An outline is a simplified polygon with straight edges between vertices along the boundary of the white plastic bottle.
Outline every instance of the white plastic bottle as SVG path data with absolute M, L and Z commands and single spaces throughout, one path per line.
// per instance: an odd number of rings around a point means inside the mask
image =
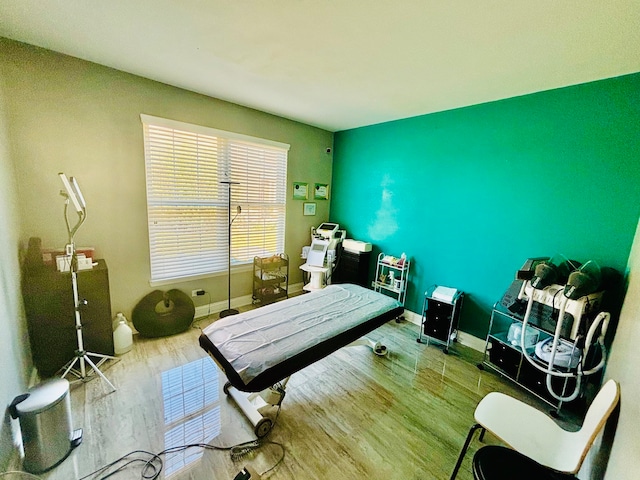
M 114 350 L 116 355 L 121 355 L 130 351 L 133 344 L 133 337 L 132 330 L 127 323 L 127 321 L 123 314 L 119 312 L 116 316 L 117 327 L 115 329 L 113 334 L 114 340 Z

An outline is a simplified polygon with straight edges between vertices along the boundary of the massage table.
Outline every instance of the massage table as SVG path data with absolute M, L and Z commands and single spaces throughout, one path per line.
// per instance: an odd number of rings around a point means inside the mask
M 224 387 L 224 392 L 232 397 L 251 422 L 258 438 L 265 436 L 271 429 L 275 421 L 272 414 L 274 407 L 280 407 L 287 381 L 291 375 L 345 346 L 369 345 L 377 355 L 386 355 L 386 347 L 364 336 L 390 320 L 400 317 L 404 311 L 402 305 L 396 300 L 383 294 L 352 284 L 339 284 L 284 300 L 236 315 L 225 317 L 204 328 L 199 340 L 200 346 L 207 352 L 226 375 L 228 382 Z

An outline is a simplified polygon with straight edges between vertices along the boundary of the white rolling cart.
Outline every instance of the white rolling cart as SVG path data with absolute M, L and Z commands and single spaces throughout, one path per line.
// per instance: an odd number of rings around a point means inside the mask
M 395 257 L 384 253 L 380 253 L 377 260 L 376 275 L 373 283 L 373 287 L 375 291 L 383 293 L 395 298 L 404 306 L 408 284 L 408 279 L 410 267 L 410 260 L 404 253 L 399 257 Z

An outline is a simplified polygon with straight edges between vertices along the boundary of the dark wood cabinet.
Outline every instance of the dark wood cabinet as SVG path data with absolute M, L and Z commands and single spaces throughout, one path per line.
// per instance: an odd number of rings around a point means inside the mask
M 73 292 L 71 274 L 67 272 L 61 273 L 52 268 L 44 267 L 24 273 L 23 278 L 23 296 L 33 359 L 35 365 L 41 377 L 49 377 L 55 375 L 57 371 L 73 358 L 77 347 Z M 80 271 L 77 275 L 79 301 L 87 303 L 80 307 L 84 345 L 86 351 L 110 355 L 114 353 L 108 271 L 105 260 L 97 260 L 98 264 L 93 269 Z
M 332 275 L 331 283 L 350 283 L 359 285 L 365 287 L 367 287 L 371 254 L 370 252 L 350 252 L 342 249 L 340 258 Z

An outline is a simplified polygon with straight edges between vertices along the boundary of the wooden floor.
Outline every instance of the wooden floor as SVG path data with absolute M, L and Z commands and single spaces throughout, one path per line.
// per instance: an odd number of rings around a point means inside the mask
M 286 454 L 280 464 L 262 478 L 279 479 L 448 479 L 473 418 L 474 407 L 484 395 L 495 389 L 522 398 L 521 391 L 496 375 L 476 368 L 479 353 L 459 345 L 453 346 L 447 356 L 439 346 L 416 343 L 417 325 L 392 321 L 372 333 L 370 338 L 383 341 L 390 351 L 387 357 L 377 357 L 365 346 L 344 348 L 292 376 L 278 421 L 267 439 L 283 446 Z M 133 350 L 103 371 L 118 390 L 112 393 L 100 378 L 73 386 L 71 393 L 74 428 L 83 428 L 83 442 L 64 462 L 42 477 L 51 480 L 80 479 L 134 450 L 158 452 L 173 446 L 203 442 L 221 446 L 229 446 L 254 439 L 252 427 L 232 401 L 221 391 L 226 379 L 198 345 L 199 329 L 212 321 L 206 319 L 195 323 L 193 328 L 182 334 L 158 339 L 136 338 Z M 185 480 L 232 479 L 246 465 L 250 465 L 259 473 L 265 472 L 279 460 L 282 451 L 279 445 L 267 444 L 237 460 L 232 460 L 229 452 L 192 448 L 182 453 L 164 455 L 164 469 L 158 478 Z M 142 479 L 142 463 L 136 463 L 110 478 L 119 479 Z M 480 443 L 475 440 L 458 476 L 460 480 L 471 480 L 470 458 Z M 485 443 L 497 443 L 488 434 Z

